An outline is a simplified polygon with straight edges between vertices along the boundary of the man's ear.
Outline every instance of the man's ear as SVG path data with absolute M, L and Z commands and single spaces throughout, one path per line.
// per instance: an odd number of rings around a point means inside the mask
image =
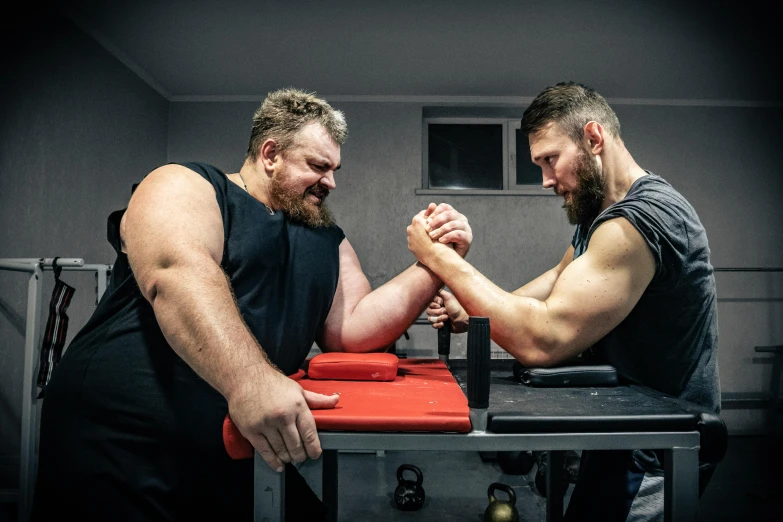
M 279 160 L 280 151 L 276 141 L 272 139 L 267 139 L 261 146 L 259 150 L 259 158 L 266 171 L 269 171 L 273 170 L 275 163 Z
M 588 151 L 597 156 L 602 152 L 604 145 L 604 137 L 605 135 L 603 127 L 596 121 L 589 121 L 584 128 L 584 143 Z

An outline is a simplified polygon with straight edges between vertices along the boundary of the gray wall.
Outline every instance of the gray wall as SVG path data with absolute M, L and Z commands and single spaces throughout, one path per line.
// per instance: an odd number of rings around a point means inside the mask
M 65 19 L 37 16 L 33 23 L 22 23 L 2 40 L 4 51 L 0 89 L 0 224 L 0 258 L 80 257 L 87 263 L 114 263 L 113 251 L 106 241 L 106 218 L 110 212 L 126 206 L 132 183 L 166 159 L 168 102 L 97 44 Z M 16 484 L 21 430 L 22 370 L 28 275 L 0 270 L 0 488 Z M 86 322 L 95 305 L 95 275 L 67 271 L 62 278 L 77 289 L 69 311 L 70 323 L 68 339 Z M 42 324 L 45 324 L 53 274 L 47 271 L 44 278 Z

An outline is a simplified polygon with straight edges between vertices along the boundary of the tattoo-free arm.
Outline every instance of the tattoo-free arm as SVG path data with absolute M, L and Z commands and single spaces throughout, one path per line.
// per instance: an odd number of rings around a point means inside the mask
M 309 405 L 334 405 L 336 398 L 308 396 L 298 384 L 284 376 L 269 363 L 262 349 L 243 321 L 234 300 L 229 282 L 220 266 L 224 240 L 222 220 L 213 187 L 195 172 L 179 165 L 168 165 L 151 172 L 136 189 L 121 223 L 121 232 L 130 264 L 143 296 L 151 303 L 158 323 L 168 343 L 189 366 L 227 399 L 233 421 L 273 469 L 281 469 L 284 462 L 318 456 L 321 450 Z
M 435 244 L 429 245 L 419 235 L 415 245 L 417 257 L 441 277 L 470 315 L 490 317 L 492 339 L 521 362 L 529 366 L 547 366 L 576 356 L 616 327 L 631 311 L 654 275 L 655 263 L 652 254 L 638 231 L 626 219 L 618 218 L 604 223 L 593 233 L 587 252 L 563 268 L 545 301 L 503 291 L 461 258 Z

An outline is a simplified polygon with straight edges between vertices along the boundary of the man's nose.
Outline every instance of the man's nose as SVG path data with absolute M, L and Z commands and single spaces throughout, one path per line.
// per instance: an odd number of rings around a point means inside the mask
M 324 175 L 319 181 L 319 182 L 330 190 L 334 190 L 336 187 L 336 183 L 334 177 L 334 171 L 330 171 Z
M 555 187 L 556 183 L 556 177 L 553 175 L 548 175 L 547 173 L 543 173 L 542 175 L 543 177 L 543 181 L 542 185 L 543 189 L 549 189 Z

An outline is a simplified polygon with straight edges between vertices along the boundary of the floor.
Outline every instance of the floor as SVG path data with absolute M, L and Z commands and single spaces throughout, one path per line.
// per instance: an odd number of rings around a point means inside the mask
M 373 453 L 340 454 L 340 521 L 396 521 L 423 520 L 481 522 L 488 503 L 487 489 L 492 482 L 499 482 L 513 487 L 517 498 L 516 506 L 523 522 L 545 521 L 546 500 L 537 492 L 534 482 L 536 468 L 526 475 L 505 475 L 496 462 L 484 462 L 478 453 L 456 452 L 387 451 L 381 457 Z M 783 521 L 783 437 L 748 436 L 730 437 L 727 455 L 717 469 L 700 502 L 699 521 L 709 522 L 732 521 L 750 522 Z M 396 470 L 403 463 L 416 465 L 422 470 L 426 502 L 417 512 L 402 512 L 393 503 L 393 494 L 397 485 Z M 321 484 L 315 463 L 306 463 L 300 471 L 318 492 Z M 497 497 L 506 500 L 505 494 L 498 493 Z M 571 485 L 565 499 L 566 504 L 570 495 Z M 409 472 L 404 478 L 414 478 Z
M 381 453 L 340 453 L 340 521 L 456 521 L 481 522 L 487 505 L 487 489 L 491 483 L 498 482 L 511 486 L 517 497 L 516 505 L 522 522 L 545 521 L 545 499 L 537 492 L 534 482 L 536 468 L 526 475 L 505 475 L 496 462 L 483 460 L 477 452 L 458 452 L 388 451 Z M 708 522 L 734 521 L 747 522 L 783 521 L 783 437 L 757 436 L 734 436 L 729 439 L 728 451 L 699 503 L 699 521 Z M 393 493 L 397 486 L 396 469 L 403 463 L 416 465 L 423 472 L 424 505 L 418 511 L 404 512 L 396 508 L 393 501 Z M 307 462 L 299 469 L 316 491 L 320 492 L 319 467 L 313 462 Z M 15 504 L 0 504 L 0 522 L 16 522 Z M 506 500 L 505 493 L 497 493 L 498 498 Z M 570 494 L 571 485 L 566 494 L 566 503 Z M 409 471 L 404 478 L 413 478 Z

